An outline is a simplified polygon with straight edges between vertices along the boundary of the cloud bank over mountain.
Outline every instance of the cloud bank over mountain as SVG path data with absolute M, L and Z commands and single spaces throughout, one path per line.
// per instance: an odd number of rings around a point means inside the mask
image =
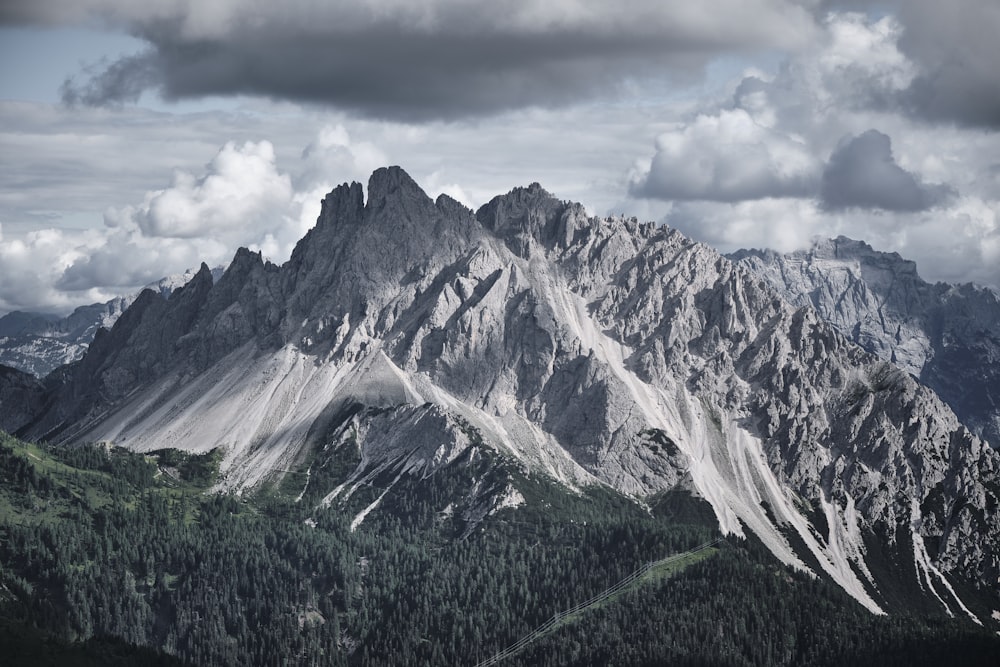
M 1000 32 L 1000 10 L 986 1 L 878 3 L 808 0 L 607 3 L 585 0 L 545 3 L 499 2 L 474 6 L 458 1 L 269 4 L 251 0 L 205 3 L 43 0 L 0 7 L 0 29 L 24 38 L 0 43 L 4 59 L 29 65 L 2 74 L 10 97 L 0 100 L 0 258 L 0 311 L 18 308 L 68 309 L 206 262 L 223 262 L 242 244 L 281 262 L 295 237 L 314 223 L 320 198 L 336 183 L 361 177 L 384 164 L 403 164 L 435 193 L 445 192 L 469 206 L 524 182 L 545 181 L 559 196 L 583 202 L 593 213 L 622 213 L 665 222 L 724 250 L 763 245 L 786 251 L 807 246 L 813 237 L 851 236 L 914 259 L 927 279 L 1000 284 L 1000 73 L 994 35 Z M 97 35 L 130 36 L 132 47 L 68 67 L 50 80 L 52 99 L 41 102 L 17 98 L 20 82 L 63 45 Z

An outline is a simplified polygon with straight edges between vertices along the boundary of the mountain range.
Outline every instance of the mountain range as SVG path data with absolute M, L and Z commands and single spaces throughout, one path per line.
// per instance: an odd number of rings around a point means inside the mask
M 352 513 L 351 530 L 357 529 L 401 488 L 463 465 L 472 477 L 441 509 L 462 517 L 467 533 L 499 511 L 533 503 L 526 480 L 546 479 L 573 495 L 598 486 L 642 504 L 672 492 L 706 501 L 722 533 L 757 538 L 780 562 L 834 583 L 874 614 L 919 606 L 992 627 L 1000 604 L 1000 455 L 975 433 L 993 438 L 995 420 L 995 295 L 989 291 L 926 285 L 907 263 L 841 239 L 797 259 L 753 251 L 728 258 L 672 229 L 623 217 L 590 217 L 581 205 L 558 200 L 536 183 L 496 197 L 474 212 L 444 194 L 433 200 L 399 167 L 374 171 L 367 185 L 345 183 L 325 197 L 319 219 L 280 267 L 243 248 L 217 281 L 206 265 L 166 299 L 150 289 L 140 293 L 109 329 L 99 329 L 84 356 L 39 380 L 10 369 L 0 374 L 0 426 L 22 438 L 62 445 L 101 443 L 149 453 L 174 448 L 197 454 L 221 452 L 217 491 L 243 494 L 304 475 L 301 497 L 319 493 L 318 507 L 346 507 L 355 493 L 369 499 Z M 980 404 L 956 388 L 968 370 L 954 359 L 974 364 L 984 399 Z

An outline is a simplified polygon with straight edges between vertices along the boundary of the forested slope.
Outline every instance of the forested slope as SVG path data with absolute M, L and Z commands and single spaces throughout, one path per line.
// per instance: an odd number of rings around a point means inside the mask
M 706 505 L 680 492 L 661 497 L 649 509 L 596 486 L 577 496 L 543 479 L 518 479 L 526 504 L 501 511 L 472 528 L 447 511 L 448 495 L 470 468 L 461 464 L 400 490 L 353 532 L 349 524 L 357 508 L 324 507 L 302 490 L 302 473 L 248 498 L 207 493 L 218 457 L 166 451 L 144 456 L 119 450 L 42 448 L 3 436 L 0 453 L 0 628 L 5 646 L 24 645 L 24 627 L 74 643 L 104 636 L 106 644 L 65 644 L 82 661 L 95 650 L 120 651 L 126 644 L 147 647 L 197 665 L 258 664 L 472 664 L 499 651 L 555 614 L 596 594 L 643 563 L 694 546 L 718 534 Z M 965 621 L 941 617 L 873 616 L 832 584 L 783 568 L 758 544 L 732 539 L 682 569 L 649 579 L 595 608 L 579 613 L 504 664 L 606 664 L 611 655 L 620 664 L 820 665 L 851 655 L 854 663 L 932 664 L 944 654 L 968 664 L 990 664 L 1000 648 L 997 638 Z

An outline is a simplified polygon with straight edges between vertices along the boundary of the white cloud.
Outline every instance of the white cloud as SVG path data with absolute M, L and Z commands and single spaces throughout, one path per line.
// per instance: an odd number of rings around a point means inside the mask
M 814 236 L 832 237 L 842 233 L 918 261 L 922 274 L 933 280 L 972 280 L 1000 287 L 1000 264 L 997 260 L 996 212 L 1000 209 L 1000 169 L 994 157 L 1000 150 L 1000 135 L 951 124 L 937 125 L 913 117 L 901 103 L 924 71 L 901 44 L 906 35 L 905 23 L 892 15 L 876 18 L 856 13 L 830 13 L 824 21 L 825 35 L 812 46 L 788 57 L 770 76 L 757 71 L 735 83 L 732 98 L 705 102 L 701 109 L 658 138 L 653 158 L 632 177 L 633 193 L 673 203 L 666 220 L 696 238 L 730 251 L 739 247 L 771 247 L 784 252 L 806 246 Z
M 144 202 L 136 207 L 108 211 L 105 222 L 112 228 L 128 222 L 136 224 L 145 235 L 153 237 L 192 238 L 209 235 L 223 237 L 252 235 L 262 228 L 272 228 L 288 208 L 293 194 L 290 176 L 277 172 L 273 146 L 267 141 L 238 144 L 228 142 L 209 164 L 204 175 L 198 176 L 182 171 L 175 172 L 172 187 L 147 193 Z
M 711 202 L 686 202 L 675 205 L 663 221 L 688 235 L 728 252 L 743 248 L 771 248 L 781 252 L 789 252 L 807 247 L 814 238 L 831 238 L 841 235 L 864 240 L 879 250 L 895 251 L 917 263 L 920 275 L 928 281 L 967 282 L 998 286 L 997 268 L 1000 264 L 1000 203 L 971 196 L 960 196 L 947 209 L 913 213 L 885 211 L 875 214 L 859 210 L 823 211 L 814 201 L 798 199 L 767 199 L 730 204 Z
M 13 309 L 64 311 L 72 307 L 110 298 L 171 274 L 206 263 L 213 266 L 228 263 L 237 247 L 243 246 L 262 251 L 266 258 L 279 263 L 288 258 L 294 245 L 316 221 L 323 196 L 337 183 L 353 177 L 366 179 L 371 170 L 384 164 L 385 155 L 371 142 L 352 142 L 343 126 L 331 126 L 322 130 L 294 166 L 296 175 L 279 168 L 274 146 L 268 141 L 226 142 L 199 174 L 177 169 L 169 187 L 147 191 L 139 204 L 108 208 L 103 228 L 81 230 L 48 228 L 15 235 L 0 233 L 0 312 Z
M 649 171 L 633 182 L 632 189 L 635 195 L 662 199 L 732 201 L 788 196 L 808 196 L 814 191 L 821 166 L 804 143 L 758 123 L 743 109 L 719 110 L 715 115 L 700 115 L 690 124 L 659 136 Z
M 984 200 L 974 196 L 963 196 L 945 211 L 922 215 L 900 227 L 897 238 L 890 240 L 890 248 L 904 247 L 906 255 L 917 262 L 920 274 L 927 280 L 951 282 L 973 282 L 999 287 L 998 272 L 1000 265 L 1000 202 Z
M 52 229 L 44 229 L 30 232 L 18 238 L 0 234 L 0 312 L 11 310 L 65 310 L 71 307 L 110 298 L 113 294 L 97 288 L 88 291 L 84 294 L 69 294 L 55 286 L 64 271 L 75 262 L 98 249 L 104 241 L 99 234 L 89 231 L 68 232 Z
M 898 49 L 898 41 L 903 33 L 903 27 L 894 16 L 886 16 L 874 21 L 862 14 L 854 13 L 830 14 L 825 21 L 828 38 L 812 64 L 815 72 L 824 79 L 815 89 L 828 95 L 822 102 L 840 105 L 861 105 L 871 103 L 873 95 L 883 95 L 904 90 L 916 76 L 916 66 Z M 834 95 L 852 92 L 856 97 L 849 99 L 831 99 Z
M 389 157 L 377 146 L 373 142 L 353 140 L 346 127 L 341 123 L 324 126 L 315 138 L 302 152 L 303 168 L 297 180 L 300 189 L 304 187 L 314 187 L 321 183 L 327 192 L 334 185 L 345 180 L 356 180 L 360 182 L 366 182 L 369 175 L 376 169 L 389 164 Z M 340 179 L 335 183 L 330 179 Z
M 869 108 L 886 106 L 885 95 L 903 90 L 915 76 L 912 64 L 897 48 L 902 26 L 890 15 L 875 21 L 859 13 L 830 13 L 823 22 L 825 33 L 811 46 L 790 57 L 772 77 L 755 70 L 742 77 L 729 100 L 716 101 L 658 138 L 649 171 L 632 178 L 633 194 L 669 200 L 738 201 L 771 197 L 814 197 L 817 193 L 822 165 L 843 135 L 860 133 L 871 128 L 854 125 L 860 116 L 870 120 Z
M 709 244 L 724 252 L 732 251 L 741 248 L 771 248 L 784 253 L 803 247 L 822 230 L 836 237 L 840 222 L 823 215 L 812 201 L 801 199 L 787 199 L 769 198 L 728 204 L 713 202 L 686 202 L 675 205 L 665 219 L 666 223 L 691 237 Z

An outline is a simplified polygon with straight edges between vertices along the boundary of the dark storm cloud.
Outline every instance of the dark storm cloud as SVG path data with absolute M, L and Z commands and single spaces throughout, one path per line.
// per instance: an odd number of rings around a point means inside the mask
M 153 0 L 140 6 L 123 0 L 84 0 L 83 5 L 53 0 L 39 0 L 27 16 L 8 16 L 8 21 L 57 21 L 61 10 L 77 17 L 92 15 L 151 44 L 149 53 L 117 60 L 98 72 L 68 80 L 63 91 L 67 102 L 101 105 L 127 103 L 151 88 L 169 99 L 245 94 L 328 105 L 380 117 L 411 119 L 449 118 L 489 114 L 520 107 L 565 105 L 598 94 L 613 94 L 634 79 L 653 74 L 660 78 L 697 76 L 706 62 L 722 53 L 738 53 L 758 49 L 789 49 L 803 45 L 817 29 L 807 3 L 792 0 L 718 0 L 712 3 L 635 0 L 619 5 L 598 0 L 528 3 L 510 0 L 476 4 L 457 0 L 310 3 L 305 0 L 276 5 L 253 0 L 189 4 L 170 0 Z
M 917 176 L 897 166 L 892 154 L 890 137 L 875 130 L 870 130 L 844 143 L 834 151 L 822 175 L 820 197 L 822 207 L 827 210 L 841 210 L 851 208 L 880 209 L 891 211 L 908 212 L 925 210 L 942 203 L 955 194 L 948 186 L 923 184 Z
M 600 90 L 615 90 L 625 76 L 641 68 L 656 42 L 621 44 L 609 38 L 517 36 L 403 35 L 383 31 L 365 34 L 284 36 L 264 32 L 224 43 L 161 40 L 150 54 L 113 63 L 108 69 L 80 83 L 66 82 L 64 99 L 98 106 L 133 101 L 141 91 L 155 87 L 167 99 L 194 98 L 209 95 L 254 95 L 329 105 L 381 117 L 419 119 L 487 114 L 533 105 L 550 106 L 565 104 Z M 679 66 L 688 56 L 666 54 Z
M 919 66 L 919 73 L 904 96 L 903 101 L 912 114 L 934 120 L 952 121 L 966 125 L 1000 128 L 1000 4 L 993 0 L 953 0 L 949 2 L 934 0 L 911 0 L 901 5 L 900 19 L 906 28 L 899 44 L 901 50 Z

